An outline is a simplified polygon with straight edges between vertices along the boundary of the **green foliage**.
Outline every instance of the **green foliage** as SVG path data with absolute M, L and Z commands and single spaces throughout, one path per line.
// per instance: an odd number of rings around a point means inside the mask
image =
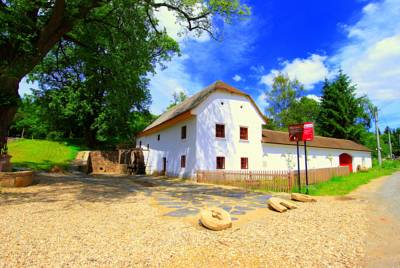
M 156 11 L 163 7 L 173 11 L 178 23 L 183 25 L 185 29 L 199 35 L 205 31 L 215 37 L 217 27 L 212 27 L 214 22 L 223 21 L 229 23 L 235 19 L 247 16 L 250 12 L 249 7 L 238 0 L 214 0 L 210 1 L 196 0 L 133 1 L 127 0 L 102 1 L 96 0 L 56 0 L 52 1 L 8 0 L 0 2 L 0 108 L 2 119 L 5 123 L 0 125 L 0 151 L 4 150 L 9 126 L 18 105 L 18 82 L 35 69 L 31 79 L 40 81 L 41 91 L 37 93 L 35 102 L 48 113 L 46 124 L 39 127 L 51 131 L 63 132 L 65 137 L 68 130 L 72 133 L 81 128 L 88 143 L 94 144 L 98 141 L 106 142 L 110 140 L 124 139 L 128 136 L 129 122 L 132 112 L 145 111 L 150 101 L 147 77 L 153 71 L 156 64 L 161 64 L 175 53 L 179 52 L 178 44 L 167 35 L 165 30 L 158 25 Z M 34 126 L 25 123 L 19 123 L 34 131 Z
M 323 136 L 347 139 L 353 140 L 357 142 L 361 141 L 363 133 L 365 133 L 370 126 L 370 116 L 365 108 L 365 104 L 368 102 L 366 97 L 356 97 L 356 87 L 352 83 L 349 77 L 340 70 L 336 78 L 332 81 L 325 80 L 323 88 L 323 94 L 321 99 L 320 112 L 316 122 L 318 132 Z
M 313 99 L 307 97 L 303 97 L 299 100 L 295 100 L 289 108 L 288 107 L 287 113 L 283 114 L 282 121 L 285 126 L 286 127 L 292 124 L 300 123 L 305 122 L 315 122 L 318 116 L 319 112 L 319 103 Z
M 303 87 L 298 80 L 292 80 L 286 75 L 280 73 L 274 77 L 272 88 L 266 92 L 266 96 L 267 106 L 266 111 L 269 116 L 273 121 L 277 128 L 283 128 L 287 127 L 285 120 L 289 115 L 289 109 L 303 93 Z
M 9 152 L 12 157 L 11 161 L 15 167 L 26 167 L 35 170 L 50 170 L 55 164 L 63 168 L 67 168 L 71 160 L 75 158 L 78 151 L 79 151 L 79 147 L 63 142 L 64 143 L 51 141 L 39 140 L 22 139 L 10 142 L 9 143 Z
M 292 80 L 286 75 L 279 73 L 274 79 L 272 87 L 266 94 L 267 107 L 266 111 L 270 118 L 270 119 L 266 127 L 272 129 L 287 130 L 288 125 L 305 122 L 314 122 L 319 114 L 319 103 L 316 101 L 305 96 L 301 97 L 304 93 L 303 87 L 298 80 Z
M 165 109 L 168 110 L 174 107 L 178 104 L 182 102 L 186 99 L 187 99 L 187 95 L 182 91 L 178 91 L 180 92 L 174 92 L 173 95 L 173 99 L 169 106 Z
M 322 196 L 323 195 L 346 195 L 360 186 L 369 182 L 374 179 L 384 176 L 392 174 L 400 169 L 400 160 L 387 160 L 383 162 L 382 167 L 375 166 L 367 171 L 363 172 L 352 173 L 348 176 L 342 176 L 333 178 L 328 181 L 309 186 L 309 194 Z

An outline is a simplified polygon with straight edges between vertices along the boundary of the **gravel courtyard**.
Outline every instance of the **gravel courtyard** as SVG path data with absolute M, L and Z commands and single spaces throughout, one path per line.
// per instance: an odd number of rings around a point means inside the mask
M 173 180 L 127 177 L 96 178 L 92 177 L 42 174 L 38 176 L 40 183 L 30 187 L 17 189 L 3 188 L 0 197 L 0 267 L 42 266 L 125 267 L 129 266 L 148 267 L 226 267 L 230 266 L 275 267 L 291 266 L 296 267 L 351 267 L 362 266 L 365 251 L 366 225 L 366 203 L 362 199 L 342 198 L 319 198 L 317 203 L 298 204 L 298 209 L 281 214 L 269 210 L 265 204 L 270 195 L 245 192 L 237 189 L 197 184 Z M 219 206 L 229 211 L 234 219 L 233 228 L 219 232 L 210 231 L 199 226 L 197 212 L 205 206 Z

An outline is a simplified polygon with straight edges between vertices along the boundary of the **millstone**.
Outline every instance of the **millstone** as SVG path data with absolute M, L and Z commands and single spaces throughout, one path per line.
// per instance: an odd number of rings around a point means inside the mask
M 274 197 L 270 197 L 272 198 L 268 199 L 268 205 L 273 209 L 281 213 L 287 211 L 287 207 L 286 207 L 282 205 L 281 204 L 282 199 Z
M 226 229 L 232 227 L 232 221 L 229 213 L 222 209 L 217 207 L 212 207 L 214 208 L 204 209 L 201 212 L 200 223 L 201 221 L 202 225 L 211 230 L 218 231 Z
M 311 197 L 311 196 L 303 194 L 297 193 L 292 193 L 291 195 L 291 199 L 296 201 L 305 202 L 316 202 L 316 199 Z

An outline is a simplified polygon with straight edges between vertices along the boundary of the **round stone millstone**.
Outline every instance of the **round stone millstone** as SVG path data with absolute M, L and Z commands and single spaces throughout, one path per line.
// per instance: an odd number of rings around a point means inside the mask
M 214 208 L 204 209 L 201 212 L 200 221 L 204 227 L 205 227 L 211 230 L 218 231 L 226 229 L 232 227 L 232 221 L 229 213 L 222 209 L 223 208 L 213 207 Z

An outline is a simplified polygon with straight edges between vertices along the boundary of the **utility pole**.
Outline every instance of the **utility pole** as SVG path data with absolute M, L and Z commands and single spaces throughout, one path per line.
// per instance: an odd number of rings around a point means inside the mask
M 388 130 L 388 139 L 389 147 L 390 159 L 394 158 L 393 157 L 392 151 L 391 136 L 391 132 L 390 128 L 388 128 L 389 132 Z
M 379 133 L 378 120 L 378 116 L 377 107 L 374 107 L 374 113 L 375 123 L 375 127 L 377 143 L 378 161 L 380 167 L 382 164 L 381 150 L 380 143 Z

